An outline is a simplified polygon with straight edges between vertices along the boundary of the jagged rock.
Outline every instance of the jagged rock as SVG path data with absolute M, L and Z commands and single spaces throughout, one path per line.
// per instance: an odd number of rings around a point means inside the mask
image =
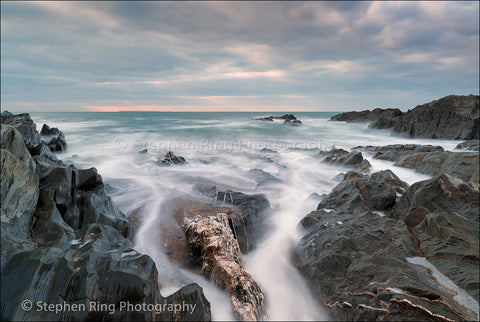
M 287 124 L 295 126 L 298 126 L 302 124 L 302 122 L 296 118 L 293 114 L 286 114 L 278 117 L 276 116 L 271 116 L 259 118 L 254 119 L 256 120 L 265 121 L 273 121 L 276 119 L 280 120 L 284 120 L 284 123 L 282 124 Z
M 234 313 L 237 318 L 242 321 L 253 321 L 262 320 L 268 318 L 268 314 L 262 289 L 255 281 L 245 270 L 242 265 L 240 248 L 237 241 L 234 237 L 227 215 L 221 213 L 214 217 L 186 219 L 184 223 L 185 236 L 188 244 L 193 253 L 200 253 L 203 261 L 202 266 L 202 274 L 214 282 L 219 288 L 223 289 L 229 293 Z
M 16 117 L 2 112 L 2 121 L 7 120 L 28 134 L 26 139 L 13 127 L 2 124 L 1 159 L 1 222 L 2 237 L 1 268 L 1 321 L 19 320 L 30 321 L 66 321 L 101 320 L 150 321 L 159 319 L 152 310 L 121 310 L 120 303 L 162 305 L 162 298 L 158 290 L 157 270 L 152 259 L 135 251 L 131 242 L 126 239 L 129 235 L 129 222 L 111 201 L 95 168 L 82 170 L 65 164 L 56 158 L 47 146 L 42 141 L 35 147 L 31 139 L 39 136 L 27 113 Z M 192 317 L 201 320 L 210 320 L 209 304 L 201 293 L 201 289 L 192 290 L 182 289 L 186 304 L 199 304 Z M 37 310 L 39 302 L 50 305 L 85 305 L 82 310 L 41 311 Z M 31 300 L 34 307 L 29 311 L 23 310 L 21 304 L 25 300 Z M 162 319 L 180 319 L 172 313 L 162 312 Z M 108 308 L 101 310 L 91 310 L 90 302 Z M 30 154 L 24 142 L 30 142 Z M 188 316 L 180 316 L 181 319 L 188 320 Z M 201 298 L 201 303 L 191 303 Z
M 283 181 L 282 180 L 275 176 L 261 169 L 260 169 L 254 168 L 256 169 L 250 169 L 246 174 L 257 182 L 257 187 L 258 187 L 274 183 L 280 183 Z
M 194 191 L 211 199 L 214 206 L 231 206 L 241 211 L 241 216 L 232 218 L 234 230 L 240 246 L 241 251 L 245 254 L 254 248 L 258 240 L 263 236 L 265 229 L 264 221 L 271 211 L 270 203 L 264 194 L 247 195 L 240 192 L 232 191 L 228 189 L 224 191 L 220 191 L 217 187 L 209 184 L 198 184 L 194 187 Z
M 438 138 L 454 140 L 479 139 L 479 95 L 460 96 L 451 95 L 416 107 L 403 115 L 400 121 L 395 124 L 393 131 L 397 133 L 405 133 L 412 137 Z
M 323 151 L 318 154 L 323 155 L 327 155 L 323 162 L 337 165 L 342 165 L 356 169 L 360 171 L 364 172 L 368 171 L 371 167 L 371 165 L 368 160 L 364 159 L 362 153 L 357 151 L 348 152 L 342 149 L 333 149 L 327 152 Z
M 1 132 L 1 236 L 2 240 L 1 245 L 1 268 L 18 251 L 24 248 L 30 248 L 31 246 L 28 240 L 30 233 L 30 226 L 32 222 L 39 193 L 39 180 L 36 174 L 36 167 L 25 145 L 20 132 L 13 127 L 2 125 Z
M 162 304 L 173 305 L 173 313 L 168 311 L 158 316 L 160 321 L 211 321 L 211 315 L 210 304 L 204 295 L 201 287 L 194 282 L 183 287 L 176 292 L 165 298 Z M 177 306 L 181 305 L 183 309 L 175 311 Z M 183 308 L 184 303 L 191 306 L 189 307 Z
M 36 129 L 36 125 L 33 121 L 28 113 L 24 113 L 15 115 L 7 111 L 3 111 L 0 116 L 0 123 L 2 124 L 9 125 L 17 129 L 21 134 L 24 140 L 25 144 L 31 155 L 36 155 L 40 144 L 40 136 Z
M 164 159 L 163 160 L 159 160 L 159 164 L 163 166 L 180 165 L 188 163 L 184 160 L 186 159 L 180 156 L 177 157 L 172 151 L 168 151 L 170 152 L 167 152 Z
M 446 177 L 412 185 L 404 195 L 401 200 L 415 200 L 415 208 L 397 204 L 397 208 L 403 207 L 404 220 L 391 218 L 366 211 L 353 212 L 344 204 L 362 196 L 361 191 L 353 189 L 340 189 L 341 185 L 360 186 L 365 176 L 347 174 L 345 180 L 335 188 L 343 200 L 339 200 L 333 210 L 317 210 L 307 215 L 299 224 L 306 233 L 295 249 L 294 263 L 311 283 L 313 291 L 318 300 L 326 306 L 334 319 L 343 320 L 432 320 L 441 321 L 478 319 L 479 247 L 478 228 L 478 187 L 460 182 L 456 179 Z M 456 207 L 461 213 L 445 213 L 452 207 Z M 449 282 L 438 274 L 443 274 L 455 281 Z M 377 179 L 391 176 L 380 173 Z M 425 187 L 423 193 L 417 186 Z M 363 199 L 357 203 L 366 205 Z M 472 208 L 476 209 L 474 220 Z
M 460 96 L 451 95 L 425 104 L 416 106 L 415 108 L 404 113 L 397 109 L 375 109 L 372 111 L 367 110 L 359 112 L 347 112 L 333 116 L 330 120 L 335 121 L 360 122 L 372 122 L 369 127 L 376 128 L 393 128 L 392 132 L 405 134 L 411 137 L 417 137 L 466 140 L 479 139 L 479 95 Z
M 64 133 L 57 128 L 51 128 L 46 124 L 44 124 L 42 128 L 40 133 L 41 139 L 48 147 L 51 151 L 66 151 L 67 149 L 67 144 L 66 142 Z
M 354 148 L 376 154 L 372 158 L 391 161 L 395 161 L 394 165 L 409 168 L 416 169 L 418 172 L 434 176 L 444 173 L 461 178 L 463 180 L 479 183 L 479 168 L 478 170 L 479 157 L 478 153 L 472 152 L 457 152 L 445 151 L 441 146 L 419 145 L 388 145 L 377 147 L 373 146 L 359 147 Z
M 479 140 L 469 140 L 461 143 L 456 146 L 455 149 L 462 149 L 474 151 L 479 151 Z
M 391 119 L 402 115 L 403 113 L 398 109 L 394 109 L 390 108 L 386 109 L 377 108 L 370 111 L 371 110 L 366 110 L 358 112 L 355 111 L 351 112 L 347 112 L 335 115 L 329 120 L 334 121 L 359 122 L 368 122 L 373 121 L 380 118 Z
M 409 212 L 418 207 L 423 207 L 432 213 L 436 213 L 455 212 L 471 220 L 478 222 L 479 204 L 479 189 L 477 184 L 467 183 L 458 178 L 452 177 L 446 174 L 442 174 L 431 179 L 418 182 L 410 186 L 410 187 L 390 213 L 390 217 L 401 219 L 405 218 Z

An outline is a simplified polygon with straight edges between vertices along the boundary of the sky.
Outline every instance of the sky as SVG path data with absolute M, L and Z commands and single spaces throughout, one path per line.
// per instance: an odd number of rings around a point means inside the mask
M 13 112 L 64 111 L 121 111 L 125 110 L 180 111 L 340 111 L 395 107 L 405 110 L 451 94 L 464 95 L 479 93 L 479 2 L 388 1 L 359 2 L 297 1 L 231 2 L 209 1 L 205 2 L 159 1 L 131 2 L 1 1 L 1 108 Z

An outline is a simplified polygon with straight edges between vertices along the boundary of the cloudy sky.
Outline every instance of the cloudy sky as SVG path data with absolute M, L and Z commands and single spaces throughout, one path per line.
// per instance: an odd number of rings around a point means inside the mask
M 405 1 L 381 2 L 271 2 L 125 2 L 7 2 L 1 1 L 1 108 L 13 111 L 114 111 L 123 110 L 220 111 L 325 111 L 358 110 L 377 107 L 398 107 L 404 110 L 450 94 L 479 94 L 479 5 L 478 1 L 462 2 L 409 2 Z

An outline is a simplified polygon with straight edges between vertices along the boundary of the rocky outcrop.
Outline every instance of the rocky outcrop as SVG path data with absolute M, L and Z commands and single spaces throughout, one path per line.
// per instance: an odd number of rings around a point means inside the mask
M 5 125 L 9 125 L 15 128 L 19 131 L 22 136 L 26 146 L 30 153 L 33 155 L 37 154 L 41 144 L 40 136 L 36 129 L 36 125 L 33 121 L 28 113 L 24 113 L 16 115 L 11 113 L 7 111 L 3 111 L 0 116 L 0 123 Z
M 403 113 L 398 109 L 394 109 L 390 108 L 386 109 L 377 108 L 370 111 L 371 110 L 366 110 L 358 112 L 355 111 L 338 114 L 330 118 L 331 121 L 359 122 L 369 122 L 374 121 L 380 119 L 393 119 L 402 115 Z
M 47 146 L 40 141 L 36 146 L 32 138 L 40 137 L 37 131 L 31 133 L 32 123 L 27 114 L 14 115 L 5 113 L 8 123 L 16 126 L 2 125 L 1 156 L 2 160 L 1 187 L 1 246 L 1 320 L 55 321 L 106 320 L 150 321 L 159 319 L 155 310 L 135 310 L 122 308 L 122 304 L 141 305 L 154 305 L 163 303 L 163 298 L 159 292 L 156 266 L 151 258 L 136 252 L 128 238 L 130 233 L 129 223 L 125 216 L 112 202 L 106 192 L 101 177 L 94 168 L 82 170 L 65 164 L 54 156 Z M 199 320 L 210 319 L 209 303 L 203 299 L 192 316 Z M 74 305 L 80 309 L 38 310 L 38 302 L 63 308 Z M 199 288 L 193 296 L 191 291 L 182 289 L 186 303 L 199 300 Z M 26 300 L 34 304 L 31 310 L 23 310 L 21 303 Z M 163 319 L 171 316 L 175 312 L 164 312 Z M 25 141 L 19 129 L 23 129 L 27 136 Z M 188 315 L 179 317 L 188 321 Z
M 461 149 L 475 151 L 479 151 L 479 140 L 469 140 L 458 144 L 455 148 L 456 149 Z
M 478 301 L 479 265 L 478 186 L 446 175 L 415 184 L 408 188 L 392 210 L 385 212 L 398 215 L 381 216 L 371 211 L 374 203 L 366 192 L 369 188 L 364 176 L 349 174 L 319 206 L 318 210 L 307 215 L 300 223 L 306 234 L 299 243 L 295 251 L 295 264 L 311 283 L 318 300 L 326 306 L 335 320 L 431 320 L 440 321 L 463 320 L 475 320 L 479 318 Z M 378 173 L 375 180 L 393 183 L 397 189 L 406 189 L 391 173 Z
M 185 159 L 186 158 L 184 158 L 180 156 L 177 157 L 172 151 L 168 151 L 170 152 L 167 152 L 164 159 L 162 160 L 160 160 L 159 158 L 158 163 L 163 166 L 182 165 L 187 163 Z
M 254 248 L 257 242 L 262 238 L 265 231 L 265 219 L 271 212 L 270 204 L 267 198 L 262 194 L 249 195 L 227 189 L 223 191 L 209 184 L 198 184 L 194 187 L 194 191 L 209 198 L 212 202 L 212 206 L 231 207 L 237 209 L 241 212 L 241 216 L 232 217 L 232 222 L 236 237 L 240 246 L 241 251 L 245 254 Z
M 404 113 L 397 109 L 376 109 L 372 111 L 350 112 L 339 114 L 334 116 L 329 120 L 336 121 L 359 122 L 371 122 L 369 126 L 373 128 L 381 129 L 392 128 L 393 132 L 407 135 L 411 137 L 436 138 L 456 140 L 464 140 L 479 139 L 479 95 L 460 96 L 451 95 L 422 105 L 415 106 L 417 107 Z
M 235 316 L 242 321 L 252 321 L 263 320 L 268 317 L 263 291 L 250 274 L 246 272 L 242 264 L 241 253 L 238 243 L 234 235 L 229 219 L 226 214 L 221 213 L 214 216 L 203 218 L 197 217 L 193 219 L 186 219 L 184 223 L 185 234 L 188 245 L 193 253 L 199 253 L 202 260 L 202 266 L 201 270 L 202 274 L 212 281 L 220 288 L 224 290 L 229 294 Z
M 331 191 L 319 204 L 317 210 L 327 209 L 329 210 L 334 209 L 345 213 L 358 214 L 375 210 L 384 211 L 394 207 L 397 199 L 397 194 L 403 194 L 409 185 L 402 181 L 390 170 L 373 173 L 370 177 L 353 172 L 349 172 L 344 176 L 344 180 Z
M 318 154 L 325 157 L 322 162 L 338 165 L 344 166 L 348 168 L 352 168 L 362 172 L 368 172 L 371 167 L 371 165 L 368 160 L 364 159 L 361 152 L 355 151 L 349 152 L 345 150 L 336 148 L 329 151 L 322 151 Z
M 478 170 L 479 156 L 477 152 L 457 152 L 445 151 L 441 146 L 419 145 L 389 145 L 378 147 L 373 146 L 361 147 L 356 147 L 355 149 L 366 151 L 374 154 L 373 158 L 382 160 L 395 161 L 394 165 L 414 169 L 421 173 L 434 176 L 444 173 L 460 178 L 465 181 L 479 182 L 479 168 Z
M 438 138 L 456 140 L 479 139 L 479 95 L 462 96 L 450 95 L 426 104 L 420 105 L 409 111 L 404 114 L 399 122 L 397 122 L 393 128 L 393 132 L 400 133 L 404 133 L 412 137 Z
M 40 133 L 41 139 L 48 147 L 51 151 L 66 151 L 67 149 L 67 144 L 66 142 L 64 133 L 57 128 L 51 128 L 46 124 L 44 124 L 42 128 Z
M 284 124 L 290 124 L 288 125 L 298 126 L 302 124 L 303 123 L 292 114 L 285 114 L 285 115 L 277 117 L 278 116 L 271 116 L 259 118 L 254 119 L 256 120 L 265 121 L 274 121 L 275 119 L 280 120 L 284 120 Z

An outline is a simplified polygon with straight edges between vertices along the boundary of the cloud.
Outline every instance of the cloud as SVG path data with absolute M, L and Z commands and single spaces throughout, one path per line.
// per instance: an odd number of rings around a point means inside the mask
M 356 108 L 355 104 L 364 105 L 400 105 L 405 108 L 453 93 L 463 94 L 478 93 L 479 51 L 479 2 L 409 2 L 405 1 L 339 2 L 335 1 L 299 2 L 43 2 L 2 2 L 2 35 L 1 76 L 2 104 L 10 109 L 81 110 L 87 106 L 115 108 L 131 107 L 183 109 L 213 108 L 221 105 L 228 109 L 286 107 L 322 110 Z M 409 91 L 416 95 L 403 95 Z

